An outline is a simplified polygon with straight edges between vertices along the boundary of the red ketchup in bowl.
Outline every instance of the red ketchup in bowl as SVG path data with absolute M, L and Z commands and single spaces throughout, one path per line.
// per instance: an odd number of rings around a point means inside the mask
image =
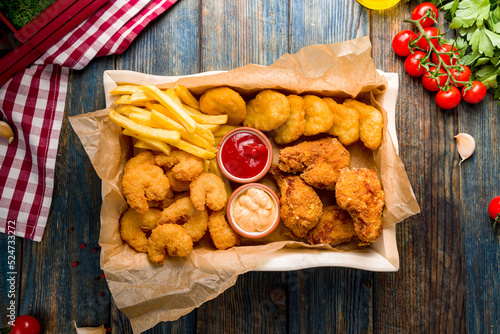
M 264 176 L 268 171 L 272 161 L 272 148 L 270 143 L 266 136 L 261 132 L 253 128 L 241 127 L 228 132 L 222 139 L 219 145 L 217 156 L 217 161 L 224 175 L 234 182 L 243 183 L 254 182 Z

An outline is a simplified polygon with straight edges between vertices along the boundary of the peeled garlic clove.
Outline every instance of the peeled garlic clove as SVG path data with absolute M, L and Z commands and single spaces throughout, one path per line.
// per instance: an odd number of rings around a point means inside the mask
M 3 121 L 0 121 L 0 136 L 4 137 L 9 140 L 9 145 L 14 139 L 14 134 L 12 129 L 9 124 Z
M 457 149 L 459 154 L 462 159 L 460 162 L 461 162 L 468 158 L 474 153 L 475 149 L 475 142 L 474 138 L 470 135 L 466 133 L 460 133 L 454 137 L 456 139 L 457 143 Z

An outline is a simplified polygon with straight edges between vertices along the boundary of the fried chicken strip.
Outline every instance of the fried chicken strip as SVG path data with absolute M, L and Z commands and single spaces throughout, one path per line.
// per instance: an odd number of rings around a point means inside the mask
M 343 210 L 336 205 L 332 205 L 323 208 L 323 213 L 320 218 L 319 223 L 309 232 L 308 241 L 311 244 L 329 244 L 333 246 L 350 241 L 356 237 L 356 233 L 354 227 L 353 220 L 347 211 Z

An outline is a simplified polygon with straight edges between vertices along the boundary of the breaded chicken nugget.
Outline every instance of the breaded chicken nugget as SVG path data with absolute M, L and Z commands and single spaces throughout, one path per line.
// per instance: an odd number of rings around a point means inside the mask
M 361 241 L 360 245 L 368 245 L 376 241 L 382 232 L 382 213 L 385 203 L 385 196 L 380 182 L 376 174 L 373 170 L 364 168 L 357 168 L 351 169 L 345 168 L 341 170 L 335 189 L 336 195 L 336 200 L 339 207 L 349 212 L 353 220 L 356 233 L 358 237 Z
M 169 189 L 169 182 L 167 177 L 161 168 L 146 162 L 129 168 L 122 178 L 122 190 L 128 204 L 139 212 L 143 214 L 149 209 L 148 201 L 162 201 L 166 196 Z
M 358 111 L 359 117 L 359 136 L 364 145 L 372 150 L 376 149 L 380 146 L 382 138 L 383 120 L 381 112 L 374 107 L 352 99 L 348 99 L 343 102 L 346 107 L 354 108 Z
M 155 165 L 155 156 L 149 151 L 145 150 L 128 160 L 124 168 L 124 173 L 125 173 L 131 168 L 134 166 L 144 163 L 148 163 L 152 165 Z
M 326 132 L 331 135 L 336 136 L 341 143 L 346 146 L 350 145 L 356 142 L 359 138 L 359 117 L 358 112 L 355 108 L 351 108 L 341 104 L 336 103 L 336 101 L 331 98 L 323 98 L 332 111 L 333 115 L 333 124 L 331 128 Z
M 350 241 L 356 237 L 356 233 L 354 227 L 353 220 L 347 211 L 341 209 L 336 205 L 323 207 L 323 213 L 320 218 L 318 224 L 309 232 L 308 241 L 311 244 L 329 244 L 333 246 Z
M 191 181 L 197 177 L 203 170 L 204 163 L 203 159 L 186 152 L 178 150 L 172 151 L 170 156 L 165 155 L 167 154 L 162 153 L 156 156 L 155 161 L 158 166 L 165 166 L 171 169 L 173 175 L 177 180 L 184 181 Z
M 291 109 L 289 118 L 287 120 L 283 125 L 274 130 L 274 140 L 279 144 L 283 145 L 291 142 L 298 139 L 304 132 L 305 126 L 305 116 L 304 101 L 302 97 L 295 95 L 288 95 L 287 98 L 290 104 Z
M 173 224 L 163 224 L 155 228 L 152 232 L 148 242 L 147 250 L 150 261 L 156 264 L 163 264 L 167 248 L 168 255 L 182 257 L 187 256 L 192 252 L 193 246 L 193 242 L 191 238 L 181 226 Z
M 119 220 L 120 226 L 120 234 L 122 239 L 139 252 L 147 252 L 147 248 L 148 240 L 145 231 L 154 229 L 158 224 L 161 213 L 161 211 L 154 209 L 149 209 L 144 215 L 139 213 L 129 206 L 128 210 L 123 213 Z
M 303 97 L 304 101 L 305 115 L 305 127 L 303 135 L 310 136 L 325 132 L 331 128 L 333 124 L 333 116 L 332 112 L 328 106 L 325 101 L 317 96 L 311 95 L 307 95 Z
M 203 172 L 190 184 L 190 197 L 196 210 L 205 210 L 205 205 L 213 211 L 218 211 L 223 209 L 227 202 L 227 193 L 222 179 L 218 176 L 216 174 Z
M 240 94 L 228 87 L 217 87 L 207 91 L 200 97 L 200 111 L 206 114 L 213 115 L 228 114 L 228 119 L 227 124 L 234 125 L 240 124 L 245 118 L 247 113 L 245 101 L 243 99 Z
M 189 197 L 180 198 L 170 206 L 163 210 L 159 222 L 161 224 L 181 224 L 191 238 L 193 242 L 197 242 L 203 237 L 207 230 L 208 226 L 208 214 L 206 210 L 196 210 Z
M 254 99 L 250 100 L 247 105 L 247 115 L 243 122 L 244 126 L 252 127 L 264 131 L 270 131 L 279 127 L 285 123 L 290 114 L 290 105 L 287 97 L 283 94 L 274 90 L 263 90 L 256 95 Z
M 210 214 L 208 221 L 208 228 L 212 239 L 216 248 L 220 250 L 224 250 L 240 244 L 240 236 L 234 232 L 227 221 L 225 217 L 225 210 L 221 210 L 219 211 L 215 211 Z

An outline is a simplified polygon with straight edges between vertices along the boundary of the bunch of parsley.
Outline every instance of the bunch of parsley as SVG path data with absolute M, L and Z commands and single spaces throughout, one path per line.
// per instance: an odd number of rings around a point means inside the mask
M 471 70 L 475 79 L 484 83 L 487 88 L 494 89 L 494 98 L 500 101 L 500 0 L 428 0 L 423 2 L 430 2 L 436 5 L 440 10 L 445 12 L 445 18 L 449 23 L 449 28 L 457 31 L 457 37 L 454 43 L 457 48 L 461 57 L 461 63 L 468 66 Z

